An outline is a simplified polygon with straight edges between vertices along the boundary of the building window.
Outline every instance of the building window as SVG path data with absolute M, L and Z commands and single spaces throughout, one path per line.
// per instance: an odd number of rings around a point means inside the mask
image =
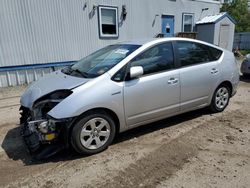
M 182 28 L 183 32 L 193 32 L 194 20 L 194 14 L 188 13 L 183 13 L 182 21 L 183 25 Z
M 118 8 L 116 7 L 109 7 L 99 6 L 99 29 L 100 37 L 118 37 Z

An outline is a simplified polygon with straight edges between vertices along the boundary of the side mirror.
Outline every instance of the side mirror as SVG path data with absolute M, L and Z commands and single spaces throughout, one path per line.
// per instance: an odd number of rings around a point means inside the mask
M 131 67 L 130 70 L 130 77 L 131 79 L 136 78 L 137 78 L 142 75 L 143 75 L 143 67 L 141 66 L 133 66 L 135 67 Z

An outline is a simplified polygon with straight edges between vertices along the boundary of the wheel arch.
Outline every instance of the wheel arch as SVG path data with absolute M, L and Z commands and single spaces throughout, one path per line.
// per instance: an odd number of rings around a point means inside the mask
M 220 85 L 225 85 L 229 87 L 230 91 L 230 97 L 232 97 L 233 86 L 231 82 L 227 80 L 223 80 L 225 81 L 219 82 L 219 83 L 214 89 L 213 93 L 212 94 L 209 99 L 209 104 L 211 104 L 213 96 L 214 96 L 214 94 L 218 87 L 222 86 Z
M 219 84 L 218 85 L 215 89 L 212 96 L 209 105 L 210 103 L 209 107 L 210 109 L 213 113 L 221 112 L 226 108 L 229 102 L 230 98 L 231 97 L 232 97 L 233 86 L 231 82 L 227 80 L 224 81 Z M 223 108 L 220 108 L 216 107 L 215 103 L 214 105 L 214 101 L 215 99 L 214 98 L 216 94 L 217 90 L 221 87 L 227 87 L 229 91 L 227 92 L 229 92 L 229 96 L 227 102 Z
M 231 82 L 227 80 L 226 80 L 222 82 L 217 86 L 216 90 L 219 86 L 224 85 L 225 85 L 229 87 L 230 91 L 230 98 L 232 96 L 233 86 Z
M 115 123 L 116 131 L 116 136 L 120 131 L 120 121 L 116 113 L 113 111 L 107 108 L 102 107 L 98 107 L 96 108 L 90 109 L 84 112 L 78 116 L 73 119 L 69 127 L 68 136 L 68 143 L 70 143 L 70 139 L 72 132 L 74 126 L 76 122 L 83 118 L 83 117 L 98 111 L 99 112 L 105 113 L 111 116 L 113 119 Z

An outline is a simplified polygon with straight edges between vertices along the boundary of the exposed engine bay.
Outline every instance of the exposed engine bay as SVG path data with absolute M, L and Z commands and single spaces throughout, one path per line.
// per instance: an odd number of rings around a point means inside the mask
M 71 119 L 58 120 L 51 118 L 47 113 L 52 109 L 64 99 L 69 96 L 73 92 L 70 90 L 58 90 L 43 96 L 35 101 L 31 109 L 23 106 L 20 107 L 20 115 L 21 113 L 20 123 L 22 127 L 21 133 L 28 148 L 30 152 L 34 154 L 38 154 L 39 158 L 44 158 L 48 157 L 52 155 L 56 152 L 62 149 L 65 145 L 65 133 L 63 129 L 68 128 L 63 124 L 67 124 Z M 58 147 L 58 144 L 62 144 L 62 147 Z M 51 147 L 53 152 L 49 151 Z M 54 145 L 57 145 L 55 148 Z

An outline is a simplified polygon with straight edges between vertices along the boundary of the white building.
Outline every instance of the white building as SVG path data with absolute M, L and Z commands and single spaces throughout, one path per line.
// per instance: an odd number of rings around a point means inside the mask
M 46 73 L 65 65 L 71 64 L 75 61 L 104 46 L 121 41 L 130 40 L 136 38 L 151 38 L 160 33 L 167 37 L 183 31 L 188 32 L 192 32 L 196 22 L 209 15 L 214 15 L 219 13 L 221 4 L 219 1 L 207 0 L 102 0 L 62 0 L 58 1 L 46 0 L 0 0 L 0 7 L 1 16 L 0 23 L 0 87 L 28 83 L 36 79 Z

